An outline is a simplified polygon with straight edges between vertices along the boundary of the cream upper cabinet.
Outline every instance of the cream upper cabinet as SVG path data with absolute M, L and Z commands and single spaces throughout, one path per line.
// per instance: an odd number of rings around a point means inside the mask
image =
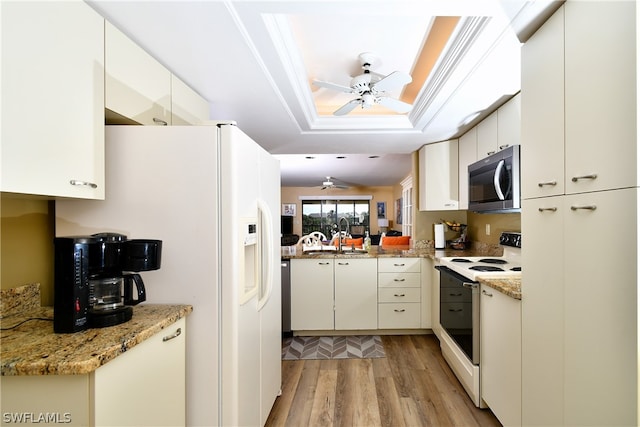
M 521 93 L 518 93 L 497 110 L 497 147 L 499 151 L 510 146 L 521 144 Z
M 419 209 L 423 211 L 457 210 L 459 205 L 458 197 L 459 193 L 458 182 L 458 139 L 424 145 L 419 152 Z
M 564 129 L 565 125 L 564 114 L 565 103 L 564 40 L 564 7 L 561 7 L 522 47 L 522 93 L 521 193 L 523 199 L 564 194 L 565 189 L 564 176 Z
M 347 259 L 337 258 L 335 262 L 334 270 L 335 278 L 334 286 L 335 302 L 335 330 L 376 329 L 378 322 L 377 305 L 378 301 L 377 284 L 377 260 L 373 258 L 361 259 Z
M 171 121 L 172 125 L 197 125 L 209 120 L 209 103 L 181 80 L 172 74 L 171 77 Z
M 523 113 L 522 154 L 522 198 L 529 198 L 563 194 L 572 194 L 638 186 L 636 130 L 636 69 L 635 2 L 588 2 L 570 1 L 556 13 L 525 43 L 522 53 L 522 107 Z M 592 31 L 596 22 L 599 31 Z
M 637 162 L 638 158 L 636 124 L 637 120 L 636 61 L 636 2 L 591 2 L 569 1 L 565 7 L 565 102 L 566 110 L 565 136 L 566 165 L 565 184 L 567 194 L 638 186 Z
M 84 2 L 1 2 L 2 82 L 1 140 L 1 191 L 59 197 L 104 199 L 104 19 Z
M 110 115 L 115 118 L 120 117 L 145 125 L 171 125 L 171 72 L 114 26 L 106 21 L 105 30 L 105 64 L 106 70 L 105 107 Z
M 502 424 L 506 426 L 516 426 L 521 425 L 521 302 L 485 285 L 481 285 L 480 312 L 480 359 L 482 376 L 481 387 L 482 398 L 488 405 Z
M 498 112 L 496 110 L 483 120 L 477 125 L 477 149 L 476 158 L 477 160 L 482 159 L 494 153 L 498 150 Z
M 477 148 L 477 135 L 478 127 L 475 126 L 459 138 L 459 210 L 467 210 L 469 203 L 468 166 L 477 160 L 477 156 L 476 152 Z

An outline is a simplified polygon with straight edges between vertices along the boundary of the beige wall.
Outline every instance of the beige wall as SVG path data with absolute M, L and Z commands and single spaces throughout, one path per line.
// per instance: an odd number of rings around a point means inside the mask
M 54 211 L 53 202 L 45 200 L 27 198 L 3 193 L 0 198 L 0 285 L 2 289 L 9 289 L 31 283 L 40 283 L 42 305 L 53 306 L 53 263 Z

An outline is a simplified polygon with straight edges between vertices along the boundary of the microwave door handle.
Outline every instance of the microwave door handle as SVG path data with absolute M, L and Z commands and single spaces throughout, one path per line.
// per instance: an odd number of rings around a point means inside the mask
M 505 200 L 505 196 L 500 186 L 500 176 L 504 167 L 505 163 L 505 159 L 503 159 L 499 161 L 499 162 L 494 173 L 494 187 L 499 200 Z

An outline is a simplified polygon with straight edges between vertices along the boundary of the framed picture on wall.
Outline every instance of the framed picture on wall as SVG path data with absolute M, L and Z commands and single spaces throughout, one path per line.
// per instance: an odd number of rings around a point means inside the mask
M 283 204 L 282 207 L 282 215 L 285 216 L 295 216 L 296 214 L 296 204 Z
M 382 219 L 386 218 L 386 202 L 377 202 L 377 215 L 378 219 Z

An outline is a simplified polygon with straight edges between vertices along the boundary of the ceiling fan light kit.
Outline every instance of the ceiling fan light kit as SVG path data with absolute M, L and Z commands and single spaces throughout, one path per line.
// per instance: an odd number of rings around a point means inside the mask
M 349 113 L 359 105 L 362 109 L 369 108 L 377 104 L 384 106 L 399 113 L 407 113 L 413 106 L 397 99 L 385 96 L 386 92 L 392 89 L 404 86 L 411 82 L 412 78 L 409 74 L 399 71 L 395 71 L 386 76 L 371 71 L 372 63 L 378 62 L 377 57 L 373 53 L 366 52 L 359 55 L 363 71 L 363 74 L 353 77 L 349 87 L 329 82 L 317 81 L 312 82 L 316 85 L 329 89 L 352 94 L 357 95 L 357 98 L 351 100 L 334 112 L 333 114 L 337 116 L 345 115 Z

